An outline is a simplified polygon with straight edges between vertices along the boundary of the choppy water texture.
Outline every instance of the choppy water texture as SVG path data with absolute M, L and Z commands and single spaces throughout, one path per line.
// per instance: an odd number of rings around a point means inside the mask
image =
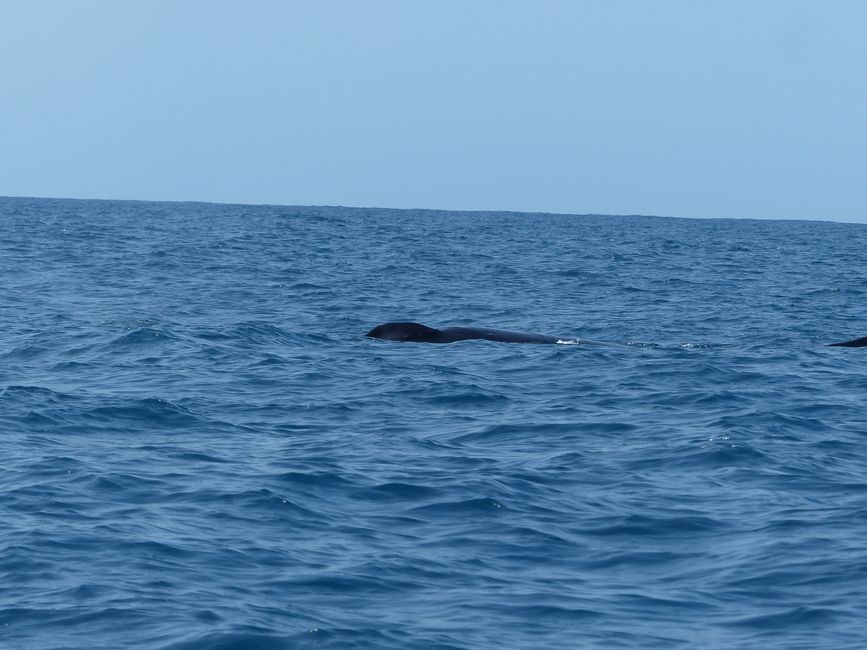
M 822 344 L 866 335 L 867 226 L 812 222 L 736 221 L 21 199 L 0 199 L 0 647 L 16 649 L 501 648 L 863 648 L 867 642 L 867 412 L 867 349 L 826 348 Z M 387 320 L 416 320 L 432 326 L 479 325 L 601 340 L 625 345 L 521 345 L 476 341 L 439 345 L 375 341 L 361 335 Z

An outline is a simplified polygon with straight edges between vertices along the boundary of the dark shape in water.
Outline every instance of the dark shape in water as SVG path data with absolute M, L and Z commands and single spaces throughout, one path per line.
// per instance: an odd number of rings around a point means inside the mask
M 855 347 L 863 347 L 867 346 L 867 337 L 860 338 L 848 341 L 828 344 L 830 346 Z
M 397 341 L 436 343 L 450 343 L 465 340 L 481 339 L 500 342 L 521 343 L 532 343 L 555 344 L 564 340 L 557 337 L 539 334 L 508 331 L 487 328 L 467 327 L 451 327 L 439 329 L 433 328 L 414 322 L 390 322 L 375 327 L 365 334 L 369 337 Z M 867 347 L 867 336 L 853 340 L 828 344 L 829 346 L 852 347 Z
M 502 342 L 519 343 L 537 343 L 554 344 L 561 340 L 556 337 L 538 334 L 507 331 L 486 328 L 464 327 L 452 327 L 437 329 L 413 322 L 390 322 L 375 327 L 365 334 L 369 337 L 397 341 L 436 343 L 450 343 L 464 340 L 479 339 Z

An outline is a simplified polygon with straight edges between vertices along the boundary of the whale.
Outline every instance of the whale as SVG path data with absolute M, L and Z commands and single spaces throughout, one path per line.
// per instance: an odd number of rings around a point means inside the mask
M 366 337 L 395 341 L 430 343 L 450 343 L 466 340 L 483 340 L 513 343 L 555 344 L 564 340 L 557 337 L 533 333 L 528 333 L 476 327 L 448 327 L 440 329 L 430 327 L 414 322 L 390 322 L 376 326 L 366 333 Z
M 477 327 L 449 327 L 437 329 L 415 322 L 389 322 L 377 326 L 368 331 L 365 336 L 382 340 L 427 343 L 450 343 L 466 340 L 485 340 L 498 342 L 547 344 L 588 343 L 603 343 L 581 339 L 569 339 L 534 333 L 528 333 Z M 827 344 L 831 347 L 867 347 L 867 336 L 857 339 Z
M 867 337 L 860 338 L 848 341 L 834 343 L 828 344 L 829 346 L 852 347 L 867 347 Z

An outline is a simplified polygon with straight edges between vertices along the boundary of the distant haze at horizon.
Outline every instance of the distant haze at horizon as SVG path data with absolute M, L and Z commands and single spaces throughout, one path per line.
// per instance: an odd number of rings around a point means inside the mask
M 192 199 L 152 199 L 99 197 L 60 197 L 13 196 L 9 195 L 0 198 L 27 201 L 42 201 L 118 202 L 167 204 L 197 204 L 221 206 L 248 206 L 252 208 L 272 207 L 283 209 L 335 209 L 351 211 L 385 211 L 417 213 L 421 212 L 475 215 L 504 214 L 534 216 L 579 217 L 609 217 L 663 219 L 725 219 L 771 221 L 824 221 L 840 223 L 867 224 L 867 220 L 830 218 L 798 219 L 782 217 L 772 218 L 757 216 L 742 216 L 738 217 L 673 215 L 642 213 L 563 212 L 536 210 L 493 210 L 479 209 L 473 210 L 423 207 L 362 206 L 342 205 L 257 202 L 215 201 Z
M 696 4 L 684 1 L 545 2 L 536 4 L 480 0 L 474 3 L 322 2 L 308 5 L 261 0 L 242 7 L 228 2 L 152 2 L 141 6 L 84 0 L 75 2 L 5 3 L 0 35 L 1 65 L 9 93 L 0 107 L 0 195 L 68 198 L 560 213 L 867 221 L 867 44 L 861 32 L 867 21 L 867 4 L 849 0 L 823 5 L 801 1 Z

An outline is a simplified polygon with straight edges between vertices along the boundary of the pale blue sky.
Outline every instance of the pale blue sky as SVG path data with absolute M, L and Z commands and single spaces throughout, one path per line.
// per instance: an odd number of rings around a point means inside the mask
M 339 1 L 93 0 L 0 0 L 0 195 L 400 207 L 726 217 L 800 218 L 867 222 L 867 1 L 533 0 Z

